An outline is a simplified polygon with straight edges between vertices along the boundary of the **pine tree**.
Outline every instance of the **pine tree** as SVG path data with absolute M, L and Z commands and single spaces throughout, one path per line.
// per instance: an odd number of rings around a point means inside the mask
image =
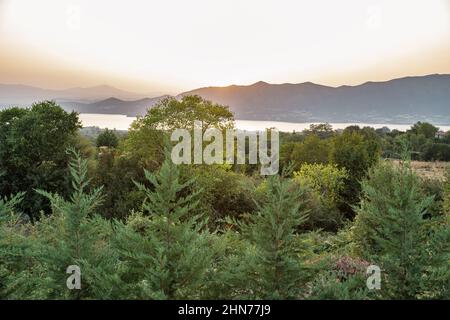
M 138 188 L 147 195 L 142 207 L 142 212 L 133 214 L 128 220 L 127 224 L 117 223 L 115 245 L 120 253 L 121 259 L 127 266 L 127 271 L 123 277 L 124 282 L 132 284 L 128 287 L 136 298 L 157 299 L 166 299 L 195 298 L 199 296 L 205 285 L 205 277 L 212 264 L 212 255 L 209 247 L 210 235 L 205 229 L 206 222 L 194 214 L 198 203 L 198 193 L 190 194 L 186 192 L 195 181 L 180 182 L 178 167 L 172 163 L 169 156 L 167 156 L 159 171 L 155 174 L 145 170 L 145 177 L 152 184 L 152 189 L 137 183 Z
M 50 200 L 53 211 L 51 217 L 42 217 L 39 225 L 40 241 L 38 245 L 40 261 L 45 269 L 44 285 L 48 290 L 48 298 L 67 298 L 71 299 L 92 298 L 104 299 L 116 297 L 114 290 L 118 289 L 119 281 L 116 269 L 117 261 L 113 252 L 109 246 L 109 238 L 111 234 L 110 224 L 95 214 L 96 207 L 100 205 L 102 200 L 101 188 L 94 189 L 91 193 L 87 193 L 89 180 L 87 176 L 87 161 L 81 157 L 77 151 L 72 150 L 73 158 L 70 163 L 70 171 L 72 178 L 73 195 L 67 201 L 57 194 L 51 194 L 41 190 L 36 191 Z M 81 273 L 81 289 L 68 290 L 66 281 L 69 276 L 66 272 L 67 268 L 72 265 L 79 266 Z
M 0 299 L 7 298 L 9 286 L 13 280 L 12 278 L 24 268 L 24 252 L 27 247 L 24 240 L 20 233 L 20 225 L 21 221 L 20 217 L 16 212 L 15 207 L 23 200 L 23 194 L 18 194 L 9 198 L 0 198 Z
M 9 198 L 5 197 L 6 198 L 0 198 L 0 222 L 4 222 L 8 221 L 15 216 L 17 216 L 16 209 L 17 205 L 23 200 L 24 193 L 19 193 Z
M 251 223 L 242 226 L 243 233 L 250 241 L 250 247 L 246 255 L 244 262 L 246 270 L 245 282 L 250 290 L 249 297 L 267 299 L 298 299 L 302 297 L 305 291 L 305 284 L 310 275 L 309 270 L 302 260 L 302 248 L 296 236 L 296 232 L 299 226 L 307 220 L 307 214 L 305 207 L 305 201 L 302 196 L 303 190 L 291 181 L 283 177 L 277 176 L 272 176 L 267 181 L 266 201 L 260 206 L 257 214 L 250 217 Z
M 449 235 L 447 221 L 423 218 L 433 200 L 433 197 L 424 197 L 419 186 L 419 179 L 410 167 L 409 161 L 405 161 L 397 168 L 387 164 L 380 164 L 370 171 L 369 178 L 362 183 L 363 195 L 360 206 L 356 209 L 357 213 L 353 233 L 360 255 L 380 266 L 384 275 L 380 293 L 383 298 L 410 299 L 432 297 L 438 297 L 448 292 L 449 275 L 448 271 Z

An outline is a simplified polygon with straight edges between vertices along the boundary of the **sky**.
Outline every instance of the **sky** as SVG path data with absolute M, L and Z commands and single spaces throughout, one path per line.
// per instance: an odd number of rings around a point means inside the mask
M 56 89 L 102 85 L 109 85 L 140 93 L 176 93 L 204 86 L 246 85 L 259 81 L 274 83 L 297 83 L 309 81 L 332 86 L 359 84 L 368 81 L 380 81 L 407 76 L 450 72 L 450 0 L 254 0 L 38 0 L 0 0 L 0 83 L 18 83 Z

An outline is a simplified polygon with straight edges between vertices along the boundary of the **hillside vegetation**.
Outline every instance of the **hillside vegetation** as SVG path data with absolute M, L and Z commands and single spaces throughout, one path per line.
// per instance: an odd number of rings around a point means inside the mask
M 407 132 L 380 130 L 352 126 L 338 133 L 327 124 L 315 125 L 301 133 L 280 133 L 280 173 L 266 177 L 259 175 L 259 165 L 240 164 L 214 165 L 176 165 L 171 161 L 168 134 L 175 128 L 192 129 L 193 120 L 201 120 L 207 128 L 233 128 L 233 113 L 226 107 L 195 96 L 186 96 L 179 100 L 167 97 L 134 122 L 128 133 L 119 135 L 110 130 L 103 131 L 95 140 L 81 135 L 78 114 L 66 112 L 54 102 L 40 102 L 28 109 L 10 108 L 0 112 L 0 299 L 448 299 L 450 295 L 449 245 L 450 169 L 443 164 L 450 159 L 450 135 L 437 135 L 438 129 L 427 123 L 417 123 Z M 81 271 L 81 288 L 72 290 L 67 287 L 68 266 L 78 266 Z M 380 269 L 380 288 L 367 286 L 369 265 Z M 423 163 L 439 174 L 424 174 Z

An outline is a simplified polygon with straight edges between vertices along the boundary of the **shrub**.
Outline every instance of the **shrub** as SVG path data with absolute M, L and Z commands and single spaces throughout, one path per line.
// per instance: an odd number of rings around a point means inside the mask
M 187 177 L 194 177 L 196 182 L 192 187 L 192 192 L 203 191 L 199 194 L 200 198 L 199 210 L 203 211 L 209 220 L 209 226 L 216 228 L 226 216 L 238 218 L 244 214 L 254 212 L 256 208 L 254 197 L 255 188 L 253 180 L 243 174 L 233 172 L 226 166 L 207 166 L 189 167 L 187 166 L 183 168 L 183 174 Z
M 96 140 L 96 143 L 97 147 L 103 147 L 116 148 L 118 145 L 119 140 L 114 131 L 107 129 L 106 129 L 101 133 L 99 134 Z
M 305 202 L 301 200 L 303 189 L 292 188 L 292 181 L 278 176 L 273 176 L 268 179 L 267 186 L 267 201 L 259 207 L 258 213 L 250 216 L 250 223 L 241 224 L 241 231 L 249 241 L 249 246 L 242 260 L 245 282 L 242 284 L 251 297 L 261 299 L 298 299 L 305 295 L 307 281 L 311 276 L 302 258 L 304 254 L 296 241 L 296 231 L 300 225 L 306 221 Z
M 348 177 L 345 182 L 346 187 L 343 193 L 344 200 L 349 205 L 356 204 L 359 199 L 359 194 L 361 189 L 360 182 L 364 178 L 371 167 L 378 162 L 381 152 L 379 143 L 376 134 L 370 135 L 363 132 L 349 130 L 334 138 L 331 146 L 330 155 L 330 162 L 337 165 L 340 168 L 345 168 L 348 173 Z M 344 206 L 344 209 L 350 213 L 351 207 Z
M 168 155 L 160 170 L 155 174 L 145 171 L 146 178 L 152 185 L 153 189 L 148 188 L 141 184 L 137 184 L 140 190 L 144 192 L 146 196 L 143 206 L 143 212 L 130 216 L 126 225 L 119 223 L 115 224 L 117 232 L 113 242 L 119 253 L 120 260 L 124 262 L 125 266 L 122 278 L 127 284 L 132 296 L 143 299 L 179 299 L 198 298 L 205 283 L 206 275 L 212 263 L 212 252 L 209 248 L 210 234 L 204 230 L 205 221 L 195 214 L 198 203 L 198 193 L 191 193 L 181 197 L 182 190 L 189 188 L 194 182 L 193 178 L 186 182 L 181 182 L 178 169 L 171 161 Z
M 368 179 L 363 182 L 363 195 L 360 206 L 356 209 L 357 214 L 353 231 L 355 240 L 362 256 L 381 266 L 385 276 L 380 294 L 385 298 L 408 299 L 430 297 L 441 297 L 448 293 L 449 269 L 448 271 L 449 233 L 448 222 L 444 219 L 425 219 L 424 217 L 433 200 L 431 197 L 424 197 L 420 189 L 418 178 L 411 169 L 407 161 L 397 168 L 385 163 L 377 166 L 370 172 Z
M 297 169 L 303 164 L 307 163 L 311 164 L 314 163 L 318 163 L 323 164 L 328 163 L 329 145 L 329 141 L 321 139 L 315 135 L 308 135 L 302 143 L 296 143 L 293 147 L 292 152 L 289 158 L 295 165 L 295 169 Z
M 345 180 L 348 179 L 348 174 L 346 169 L 344 168 L 339 169 L 336 165 L 312 164 L 303 164 L 298 171 L 294 172 L 295 179 L 302 185 L 307 185 L 317 192 L 318 192 L 326 208 L 331 209 L 336 208 L 342 202 L 342 198 L 341 194 L 345 187 Z

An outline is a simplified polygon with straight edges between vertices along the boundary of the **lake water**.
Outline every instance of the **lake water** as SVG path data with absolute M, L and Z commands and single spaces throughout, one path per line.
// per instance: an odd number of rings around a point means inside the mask
M 105 128 L 121 130 L 127 130 L 132 122 L 137 118 L 133 117 L 128 117 L 124 115 L 108 114 L 95 114 L 81 113 L 80 118 L 84 127 L 95 126 L 101 128 Z M 266 121 L 240 120 L 236 120 L 235 122 L 238 129 L 250 131 L 256 131 L 274 127 L 281 131 L 288 132 L 297 131 L 301 131 L 309 127 L 311 123 L 292 123 L 288 122 Z M 404 131 L 410 128 L 412 125 L 398 124 L 379 124 L 357 123 L 330 123 L 333 127 L 333 129 L 343 129 L 348 126 L 353 125 L 358 125 L 361 127 L 368 126 L 376 128 L 380 128 L 384 126 L 388 127 L 392 130 L 393 129 Z M 446 131 L 450 130 L 450 125 L 445 126 L 438 126 L 441 130 Z

